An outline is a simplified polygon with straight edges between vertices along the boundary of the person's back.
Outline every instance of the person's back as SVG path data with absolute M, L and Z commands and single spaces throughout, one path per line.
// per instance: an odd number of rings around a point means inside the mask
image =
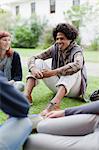
M 28 117 L 27 116 L 29 109 L 29 104 L 27 100 L 23 95 L 22 93 L 17 90 L 16 89 L 16 88 L 8 83 L 6 78 L 4 77 L 3 72 L 0 71 L 0 109 L 5 113 L 9 115 L 9 119 L 3 123 L 4 124 L 0 126 L 0 150 L 16 150 L 20 148 L 20 147 L 24 142 L 26 140 L 32 129 L 32 123 Z

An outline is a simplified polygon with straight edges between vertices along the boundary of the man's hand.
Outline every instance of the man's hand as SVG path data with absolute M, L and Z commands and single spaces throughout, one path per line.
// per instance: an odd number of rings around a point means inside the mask
M 65 110 L 61 110 L 57 111 L 53 111 L 49 112 L 44 116 L 48 118 L 53 118 L 64 117 L 65 115 Z
M 47 109 L 45 109 L 41 112 L 41 116 L 45 117 L 47 113 L 51 112 Z
M 41 79 L 43 78 L 43 74 L 40 70 L 35 67 L 34 66 L 31 70 L 31 74 L 32 74 L 34 78 Z
M 33 77 L 38 79 L 49 78 L 49 77 L 57 75 L 57 69 L 53 70 L 48 69 L 50 70 L 44 69 L 41 71 L 35 67 L 34 67 L 32 68 L 31 69 L 31 73 L 33 76 Z
M 43 78 L 46 78 L 57 75 L 57 74 L 56 70 L 50 70 L 44 69 L 42 70 Z
M 46 116 L 46 115 L 50 113 L 48 112 L 54 111 L 52 110 L 59 111 L 60 109 L 60 104 L 58 103 L 50 102 L 45 110 L 44 109 L 41 113 L 42 116 Z

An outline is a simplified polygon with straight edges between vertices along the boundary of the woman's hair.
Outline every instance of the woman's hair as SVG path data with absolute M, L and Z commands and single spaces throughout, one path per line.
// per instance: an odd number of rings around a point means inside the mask
M 6 54 L 9 58 L 10 57 L 13 55 L 13 49 L 12 48 L 8 48 L 10 49 L 6 50 Z
M 9 32 L 5 31 L 0 31 L 0 39 L 4 37 L 11 37 L 11 34 Z M 10 57 L 13 55 L 13 51 L 12 48 L 8 48 L 10 49 L 6 50 L 6 54 L 9 58 Z
M 0 31 L 0 39 L 4 37 L 9 37 L 7 36 L 11 37 L 11 34 L 9 32 L 5 31 Z
M 78 34 L 78 30 L 73 26 L 69 24 L 63 23 L 61 23 L 57 25 L 53 30 L 53 37 L 56 42 L 56 37 L 58 32 L 60 32 L 64 34 L 68 40 L 72 40 L 73 41 L 77 38 Z

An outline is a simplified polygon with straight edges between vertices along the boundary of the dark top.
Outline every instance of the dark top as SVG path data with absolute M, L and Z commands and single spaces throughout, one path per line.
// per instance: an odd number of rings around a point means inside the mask
M 29 109 L 29 103 L 25 96 L 20 92 L 13 86 L 9 84 L 8 83 L 7 79 L 3 76 L 3 72 L 0 71 L 0 109 L 4 110 L 3 111 L 11 116 L 16 117 L 26 117 Z
M 98 114 L 99 116 L 99 99 L 98 101 L 92 102 L 86 105 L 79 106 L 70 108 L 67 108 L 65 111 L 65 116 L 79 114 Z
M 20 81 L 22 80 L 22 69 L 20 57 L 18 53 L 16 52 L 14 52 L 12 62 L 11 76 L 11 80 Z

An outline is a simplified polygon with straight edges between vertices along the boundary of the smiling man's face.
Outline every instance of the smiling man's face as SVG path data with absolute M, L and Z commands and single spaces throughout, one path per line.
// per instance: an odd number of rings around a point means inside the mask
M 56 38 L 56 43 L 57 43 L 60 50 L 62 50 L 66 49 L 69 45 L 71 41 L 72 40 L 68 40 L 65 35 L 66 34 L 61 33 L 63 32 L 58 32 Z

